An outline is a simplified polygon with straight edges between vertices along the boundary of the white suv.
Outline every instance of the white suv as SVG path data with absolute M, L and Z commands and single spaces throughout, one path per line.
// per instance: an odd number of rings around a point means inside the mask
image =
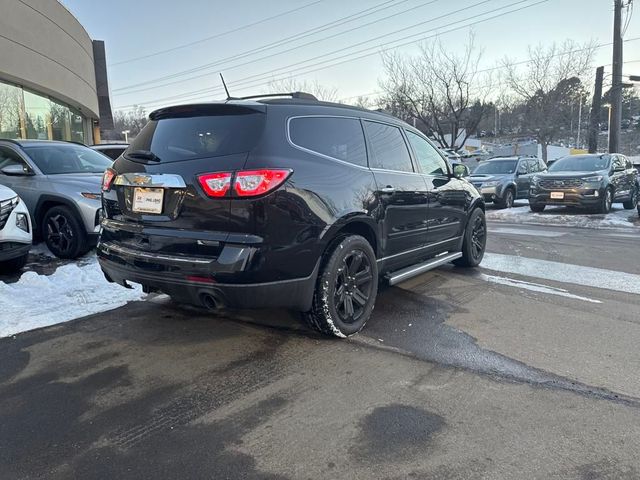
M 0 273 L 5 273 L 21 269 L 25 265 L 32 242 L 32 229 L 31 220 L 26 205 L 20 199 L 15 192 L 7 187 L 0 185 Z

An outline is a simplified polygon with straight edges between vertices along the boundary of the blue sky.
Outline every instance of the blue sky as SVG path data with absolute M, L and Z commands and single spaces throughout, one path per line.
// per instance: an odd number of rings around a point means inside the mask
M 270 80 L 287 77 L 317 82 L 338 89 L 338 97 L 343 98 L 379 91 L 378 81 L 382 74 L 379 50 L 410 42 L 397 48 L 406 53 L 416 52 L 416 40 L 439 33 L 441 40 L 455 50 L 462 47 L 471 27 L 476 35 L 476 45 L 483 50 L 482 67 L 494 67 L 505 55 L 518 60 L 525 59 L 528 45 L 561 42 L 568 38 L 582 43 L 594 38 L 599 44 L 611 42 L 613 0 L 546 0 L 503 0 L 242 0 L 230 1 L 208 0 L 150 0 L 97 2 L 82 0 L 63 0 L 64 5 L 79 19 L 92 37 L 106 42 L 112 105 L 117 108 L 141 103 L 149 110 L 161 105 L 193 100 L 223 98 L 217 73 L 222 70 L 234 96 L 266 92 Z M 625 61 L 639 61 L 625 65 L 624 72 L 640 74 L 640 44 L 639 40 L 625 43 Z M 637 5 L 624 39 L 640 38 L 640 6 Z M 611 46 L 597 50 L 595 64 L 611 64 Z M 320 27 L 324 30 L 297 40 L 282 40 Z M 176 50 L 125 63 L 121 62 L 168 49 Z M 168 78 L 154 83 L 150 81 L 192 69 L 191 73 Z M 255 54 L 251 51 L 274 43 L 278 45 Z M 483 22 L 488 17 L 522 8 L 526 8 Z M 278 17 L 246 28 L 241 27 L 274 16 Z M 332 22 L 345 22 L 340 25 L 326 25 Z M 189 47 L 174 48 L 192 43 Z

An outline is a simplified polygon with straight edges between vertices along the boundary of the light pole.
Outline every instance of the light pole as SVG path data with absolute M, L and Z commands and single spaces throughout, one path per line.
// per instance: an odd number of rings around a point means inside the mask
M 130 130 L 125 130 L 121 132 L 124 135 L 125 139 L 125 143 L 128 143 L 128 135 L 130 132 Z

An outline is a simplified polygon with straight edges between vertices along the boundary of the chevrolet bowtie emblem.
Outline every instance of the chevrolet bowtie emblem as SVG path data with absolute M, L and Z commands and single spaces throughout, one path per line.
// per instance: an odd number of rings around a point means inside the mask
M 151 178 L 149 176 L 137 175 L 133 177 L 132 182 L 137 185 L 145 185 L 150 183 L 151 182 Z

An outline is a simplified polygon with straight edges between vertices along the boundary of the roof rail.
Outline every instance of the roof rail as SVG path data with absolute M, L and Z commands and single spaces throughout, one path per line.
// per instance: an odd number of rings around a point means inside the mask
M 0 141 L 3 141 L 12 143 L 19 146 L 21 145 L 19 141 L 15 139 L 4 138 L 0 138 Z
M 244 100 L 261 98 L 280 97 L 287 96 L 296 99 L 314 100 L 317 101 L 317 97 L 309 93 L 297 91 L 298 92 L 283 93 L 279 93 L 265 94 L 255 95 L 233 98 L 234 99 Z

